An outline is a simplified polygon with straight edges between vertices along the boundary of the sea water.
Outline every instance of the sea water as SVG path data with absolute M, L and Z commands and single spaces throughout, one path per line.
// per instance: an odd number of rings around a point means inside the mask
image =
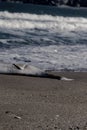
M 0 62 L 3 63 L 19 63 L 30 64 L 45 70 L 67 71 L 87 71 L 87 9 L 85 8 L 81 8 L 59 7 L 54 7 L 37 5 L 25 4 L 4 3 L 0 3 Z

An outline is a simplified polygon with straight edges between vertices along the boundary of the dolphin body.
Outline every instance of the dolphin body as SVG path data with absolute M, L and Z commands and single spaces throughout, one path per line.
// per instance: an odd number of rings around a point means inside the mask
M 70 79 L 65 77 L 58 76 L 51 74 L 47 73 L 47 72 L 36 67 L 31 65 L 25 64 L 4 64 L 0 63 L 0 72 L 1 74 L 5 74 L 20 75 L 24 75 L 28 76 L 39 77 L 48 78 L 62 80 L 71 81 L 74 79 Z

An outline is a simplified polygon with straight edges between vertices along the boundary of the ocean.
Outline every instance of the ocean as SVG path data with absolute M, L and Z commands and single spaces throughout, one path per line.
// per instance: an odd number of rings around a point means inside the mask
M 28 4 L 8 3 L 0 3 L 0 63 L 20 63 L 33 65 L 40 68 L 45 70 L 64 71 L 87 71 L 87 9 L 85 8 L 60 7 L 56 7 L 37 5 Z

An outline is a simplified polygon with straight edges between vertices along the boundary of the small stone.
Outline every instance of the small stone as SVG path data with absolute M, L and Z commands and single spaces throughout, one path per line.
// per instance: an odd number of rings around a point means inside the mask
M 15 119 L 22 119 L 22 118 L 18 116 L 14 116 Z
M 7 114 L 11 112 L 9 111 L 4 112 Z

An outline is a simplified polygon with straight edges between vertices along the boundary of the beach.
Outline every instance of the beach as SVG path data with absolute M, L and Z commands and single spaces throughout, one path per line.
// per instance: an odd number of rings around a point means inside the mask
M 25 76 L 11 75 L 0 75 L 0 130 L 86 130 L 87 128 L 87 72 L 55 72 L 55 75 L 63 76 L 74 79 L 73 81 L 63 81 L 55 79 L 46 78 L 34 77 Z
M 60 7 L 40 5 L 26 4 L 19 3 L 16 1 L 15 3 L 8 0 L 10 2 L 0 2 L 0 130 L 87 130 L 87 8 L 76 8 L 64 6 Z M 44 77 L 24 76 L 25 74 L 32 75 L 40 75 Z M 58 79 L 65 79 L 60 77 L 65 77 L 73 80 L 66 81 Z M 59 78 L 57 79 L 52 79 L 55 74 Z M 53 75 L 48 75 L 52 73 Z

